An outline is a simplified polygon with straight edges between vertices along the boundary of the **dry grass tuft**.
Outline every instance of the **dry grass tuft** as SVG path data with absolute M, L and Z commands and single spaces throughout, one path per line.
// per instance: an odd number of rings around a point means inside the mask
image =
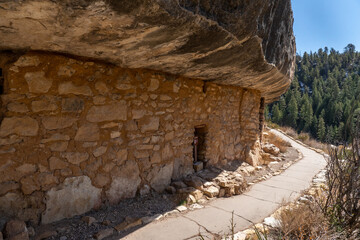
M 317 204 L 313 202 L 308 202 L 310 203 L 297 205 L 293 204 L 283 208 L 278 214 L 277 218 L 280 222 L 280 226 L 276 228 L 272 228 L 270 232 L 270 236 L 275 236 L 285 240 L 300 239 L 298 240 L 316 239 L 320 240 L 337 239 L 340 237 L 339 233 L 335 233 L 331 228 L 322 212 L 320 208 Z
M 274 144 L 277 148 L 278 147 L 282 153 L 286 152 L 287 148 L 292 146 L 291 145 L 289 142 L 288 142 L 279 137 L 275 134 L 271 132 L 266 132 L 268 133 L 264 135 L 264 139 L 266 143 L 267 142 Z
M 289 127 L 280 127 L 280 129 L 288 135 L 296 139 L 313 148 L 320 149 L 327 153 L 329 153 L 328 148 L 329 150 L 328 144 L 326 144 L 319 142 L 311 137 L 308 133 L 303 133 L 303 132 L 299 134 L 293 129 Z

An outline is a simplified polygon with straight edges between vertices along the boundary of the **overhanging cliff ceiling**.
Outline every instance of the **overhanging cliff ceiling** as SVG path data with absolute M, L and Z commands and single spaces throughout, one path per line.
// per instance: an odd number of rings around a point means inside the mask
M 285 92 L 289 85 L 294 71 L 295 49 L 295 41 L 292 28 L 293 20 L 290 0 L 118 0 L 105 1 L 91 0 L 0 0 L 0 50 L 34 50 L 58 52 L 108 61 L 122 67 L 133 68 L 146 68 L 227 85 L 233 85 L 260 90 L 268 103 Z

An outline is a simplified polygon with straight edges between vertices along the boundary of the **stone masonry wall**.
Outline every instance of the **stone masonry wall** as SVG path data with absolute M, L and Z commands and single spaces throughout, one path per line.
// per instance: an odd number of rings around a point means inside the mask
M 256 154 L 259 143 L 259 119 L 260 93 L 253 90 L 247 90 L 237 87 L 223 86 L 147 70 L 137 69 L 124 69 L 108 64 L 83 61 L 59 55 L 43 53 L 29 53 L 22 56 L 13 64 L 3 69 L 5 74 L 5 86 L 2 98 L 2 111 L 4 118 L 1 123 L 0 132 L 0 215 L 16 216 L 24 220 L 46 223 L 86 212 L 107 202 L 116 203 L 121 199 L 148 193 L 150 189 L 161 192 L 174 179 L 180 178 L 193 172 L 193 147 L 194 127 L 201 124 L 206 124 L 208 130 L 206 142 L 207 147 L 206 156 L 209 165 L 222 165 L 236 159 L 245 160 L 256 165 Z

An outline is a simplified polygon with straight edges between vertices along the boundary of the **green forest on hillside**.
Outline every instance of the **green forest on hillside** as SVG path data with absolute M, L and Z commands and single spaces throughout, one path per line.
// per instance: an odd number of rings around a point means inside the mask
M 310 52 L 310 54 L 306 52 L 302 56 L 296 55 L 296 65 L 295 76 L 288 91 L 277 101 L 266 107 L 265 115 L 268 120 L 283 126 L 289 126 L 295 129 L 299 132 L 308 132 L 313 137 L 321 141 L 335 144 L 348 142 L 354 132 L 354 124 L 355 117 L 360 117 L 360 53 L 356 52 L 354 44 L 348 44 L 344 49 L 343 53 L 328 48 L 320 49 L 314 53 Z

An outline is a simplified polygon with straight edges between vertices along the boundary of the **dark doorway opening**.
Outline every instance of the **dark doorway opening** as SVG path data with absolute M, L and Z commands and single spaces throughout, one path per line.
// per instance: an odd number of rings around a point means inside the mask
M 199 171 L 203 168 L 205 168 L 207 160 L 206 157 L 206 142 L 207 128 L 205 124 L 201 125 L 195 126 L 194 137 L 194 143 L 193 141 L 194 149 L 193 153 L 194 161 L 194 167 L 195 171 Z
M 0 68 L 0 95 L 3 94 L 4 86 L 4 80 L 2 68 Z
M 2 68 L 0 68 L 0 96 L 4 93 L 4 79 L 3 72 Z M 1 123 L 3 119 L 3 115 L 2 111 L 0 111 L 0 123 Z M 0 110 L 1 108 L 2 110 L 2 101 L 0 97 Z

